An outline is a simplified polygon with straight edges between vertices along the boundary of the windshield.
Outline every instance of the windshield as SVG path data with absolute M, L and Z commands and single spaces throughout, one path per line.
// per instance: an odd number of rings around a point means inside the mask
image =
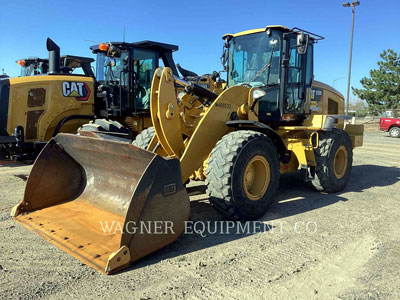
M 158 57 L 157 53 L 150 50 L 134 49 L 134 71 L 136 75 L 136 81 L 135 92 L 136 104 L 138 109 L 150 109 L 150 98 L 151 84 L 154 72 L 157 67 Z
M 21 69 L 20 76 L 31 76 L 33 72 L 33 68 L 30 66 L 23 65 L 25 66 L 21 66 Z
M 108 55 L 105 59 L 105 80 L 108 81 L 115 81 L 122 86 L 127 86 L 128 84 L 126 76 L 125 77 L 126 73 L 123 69 L 127 70 L 128 68 L 127 63 L 128 65 L 128 52 L 122 52 L 120 57 L 108 57 Z
M 105 81 L 109 83 L 120 85 L 125 88 L 128 87 L 129 81 L 129 76 L 131 76 L 131 83 L 132 87 L 130 87 L 133 92 L 135 100 L 136 109 L 149 109 L 150 105 L 150 96 L 151 84 L 154 72 L 158 65 L 159 56 L 157 51 L 137 48 L 135 47 L 132 52 L 133 58 L 130 65 L 128 56 L 130 51 L 121 51 L 121 57 L 112 57 L 106 56 L 104 52 L 98 52 L 96 62 L 96 81 Z M 131 66 L 132 68 L 129 73 L 128 71 Z
M 105 53 L 103 52 L 99 52 L 97 53 L 96 62 L 96 80 L 100 82 L 105 80 L 105 59 Z
M 240 84 L 249 84 L 252 86 L 262 86 L 278 84 L 279 80 L 280 70 L 279 66 L 280 62 L 281 33 L 274 31 L 272 31 L 269 37 L 266 32 L 258 33 L 232 38 L 229 43 L 229 59 L 228 82 L 229 86 L 232 86 Z

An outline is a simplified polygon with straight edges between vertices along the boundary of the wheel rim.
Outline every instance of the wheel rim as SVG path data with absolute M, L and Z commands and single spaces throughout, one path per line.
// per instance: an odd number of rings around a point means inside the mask
M 270 166 L 266 158 L 260 155 L 256 155 L 249 161 L 245 169 L 243 180 L 243 185 L 246 196 L 252 201 L 256 201 L 262 198 L 266 191 L 269 185 L 270 179 Z
M 391 129 L 392 135 L 393 136 L 397 137 L 398 136 L 400 135 L 400 129 L 396 128 L 392 128 L 394 129 Z
M 335 154 L 334 161 L 334 171 L 336 178 L 340 179 L 343 178 L 346 172 L 348 163 L 348 152 L 346 148 L 342 145 L 337 150 Z

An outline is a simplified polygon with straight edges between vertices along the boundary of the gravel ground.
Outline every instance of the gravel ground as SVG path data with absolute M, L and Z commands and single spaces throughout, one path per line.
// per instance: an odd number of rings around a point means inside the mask
M 122 272 L 109 276 L 103 275 L 81 263 L 15 222 L 9 216 L 10 209 L 22 199 L 26 180 L 31 167 L 14 163 L 3 164 L 0 168 L 0 294 L 2 299 L 70 299 L 74 298 L 95 299 L 312 299 L 368 300 L 373 299 L 400 299 L 400 230 L 400 139 L 393 139 L 381 132 L 365 132 L 364 147 L 355 149 L 352 177 L 344 192 L 329 195 L 316 192 L 303 184 L 297 173 L 282 176 L 275 204 L 262 220 L 264 225 L 254 234 L 235 234 L 238 227 L 232 229 L 232 234 L 210 234 L 204 237 L 199 234 L 185 234 L 178 241 L 138 262 Z M 191 198 L 191 221 L 217 221 L 225 219 L 209 205 L 202 183 L 190 188 L 199 192 Z

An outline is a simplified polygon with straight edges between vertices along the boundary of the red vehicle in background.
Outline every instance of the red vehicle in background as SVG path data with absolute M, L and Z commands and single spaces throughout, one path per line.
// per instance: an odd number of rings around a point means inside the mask
M 380 122 L 379 124 L 380 130 L 388 132 L 386 131 L 388 131 L 391 137 L 398 138 L 400 137 L 400 118 L 380 118 Z

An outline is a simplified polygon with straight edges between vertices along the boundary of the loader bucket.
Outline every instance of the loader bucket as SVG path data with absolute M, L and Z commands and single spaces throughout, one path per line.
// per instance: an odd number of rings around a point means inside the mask
M 13 208 L 12 214 L 17 222 L 40 235 L 76 258 L 98 270 L 108 274 L 123 269 L 133 262 L 169 244 L 178 238 L 184 232 L 184 222 L 189 218 L 189 197 L 182 184 L 179 160 L 167 159 L 153 153 L 137 148 L 131 144 L 60 133 L 47 144 L 35 162 L 28 180 L 23 201 Z

